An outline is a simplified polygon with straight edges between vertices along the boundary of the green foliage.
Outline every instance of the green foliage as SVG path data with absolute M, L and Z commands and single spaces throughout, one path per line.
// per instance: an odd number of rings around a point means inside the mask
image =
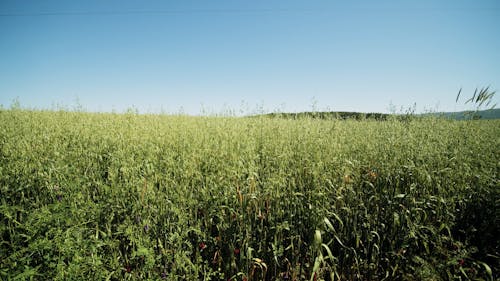
M 368 280 L 491 280 L 499 278 L 499 173 L 500 121 L 454 121 L 429 117 L 398 120 L 327 120 L 308 117 L 293 119 L 259 117 L 245 118 L 141 115 L 132 110 L 125 114 L 4 110 L 0 114 L 0 280 Z

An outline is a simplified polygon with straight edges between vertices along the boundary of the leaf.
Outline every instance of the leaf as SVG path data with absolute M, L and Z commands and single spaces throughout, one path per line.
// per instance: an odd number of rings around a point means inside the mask
M 336 232 L 335 229 L 332 224 L 328 219 L 328 217 L 327 219 L 325 216 L 324 221 L 326 225 L 331 231 L 335 233 Z
M 330 258 L 333 262 L 334 258 L 334 257 L 329 247 L 327 247 L 329 246 L 323 243 L 322 246 L 327 252 L 328 256 L 328 258 Z
M 493 275 L 492 270 L 489 266 L 489 265 L 483 262 L 480 262 L 480 264 L 482 264 L 486 271 L 490 280 L 493 280 Z
M 321 232 L 320 230 L 316 230 L 314 236 L 314 241 L 317 245 L 321 245 L 322 241 L 322 237 Z
M 340 245 L 344 248 L 348 249 L 348 247 L 343 244 L 340 239 L 337 235 L 334 235 L 334 237 Z
M 323 259 L 321 255 L 317 257 L 316 257 L 313 268 L 311 275 L 310 281 L 316 280 L 315 279 L 315 277 Z
M 456 98 L 456 102 L 458 102 L 462 89 L 463 88 L 460 88 Z
M 335 213 L 333 213 L 333 215 L 337 220 L 340 224 L 341 228 L 345 227 L 344 226 L 344 224 L 340 217 Z
M 136 256 L 143 256 L 147 257 L 147 256 L 151 255 L 151 253 L 150 249 L 143 247 L 139 247 L 136 252 L 135 255 Z
M 459 268 L 459 269 L 464 276 L 468 279 L 470 278 L 468 276 L 462 267 Z

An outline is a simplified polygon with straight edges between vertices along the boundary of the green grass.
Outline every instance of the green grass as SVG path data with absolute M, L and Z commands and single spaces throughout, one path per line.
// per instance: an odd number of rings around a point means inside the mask
M 0 114 L 0 279 L 5 280 L 253 280 L 492 280 L 500 277 L 499 220 L 500 120 L 455 121 L 433 118 L 375 121 L 266 118 L 202 117 L 4 110 Z

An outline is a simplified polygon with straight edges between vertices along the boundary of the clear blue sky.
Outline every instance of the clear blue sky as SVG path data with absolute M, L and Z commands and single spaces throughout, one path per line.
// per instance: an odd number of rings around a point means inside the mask
M 418 111 L 433 109 L 448 111 L 463 109 L 454 102 L 457 91 L 463 86 L 465 96 L 471 96 L 475 88 L 490 85 L 493 90 L 500 90 L 500 0 L 346 1 L 292 1 L 288 0 L 216 1 L 52 1 L 32 1 L 0 0 L 0 104 L 7 108 L 17 96 L 21 106 L 33 108 L 50 108 L 57 104 L 72 107 L 78 103 L 90 111 L 123 111 L 132 106 L 143 112 L 165 111 L 198 114 L 204 109 L 209 112 L 221 112 L 228 108 L 238 111 L 251 112 L 259 108 L 294 112 L 314 109 L 343 111 L 388 112 L 391 105 L 408 107 L 415 103 Z

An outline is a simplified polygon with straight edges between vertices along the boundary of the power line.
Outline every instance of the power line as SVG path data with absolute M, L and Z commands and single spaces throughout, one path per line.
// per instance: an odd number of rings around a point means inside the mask
M 158 15 L 181 14 L 237 14 L 282 13 L 308 13 L 325 11 L 318 9 L 287 9 L 269 8 L 267 9 L 188 9 L 166 10 L 142 10 L 120 11 L 60 11 L 38 12 L 0 12 L 0 17 L 32 17 L 55 16 L 109 16 L 132 15 Z
M 160 10 L 129 10 L 121 11 L 117 10 L 99 11 L 53 11 L 31 12 L 0 12 L 0 17 L 40 17 L 63 16 L 115 16 L 138 15 L 164 15 L 187 14 L 269 14 L 273 13 L 277 14 L 322 13 L 328 13 L 335 12 L 335 9 L 309 8 L 300 9 L 298 8 L 255 8 L 253 9 L 182 9 Z M 500 11 L 500 9 L 491 8 L 485 9 L 480 8 L 478 9 L 473 9 L 477 12 L 485 12 L 496 13 Z M 418 9 L 412 9 L 408 11 L 414 12 L 418 11 Z M 364 7 L 359 7 L 358 10 L 362 10 Z M 368 7 L 364 9 L 370 10 L 370 8 Z

